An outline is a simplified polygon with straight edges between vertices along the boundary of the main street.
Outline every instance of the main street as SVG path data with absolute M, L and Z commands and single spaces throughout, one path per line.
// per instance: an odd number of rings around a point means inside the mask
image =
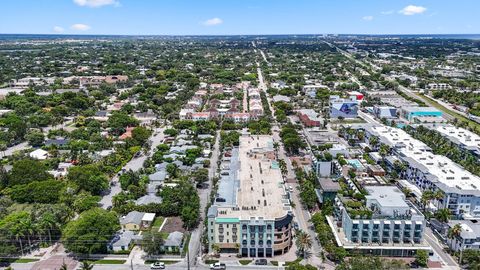
M 315 266 L 320 267 L 331 268 L 330 265 L 324 264 L 319 257 L 322 249 L 317 239 L 316 233 L 310 225 L 309 227 L 311 215 L 309 211 L 301 205 L 298 182 L 286 183 L 293 188 L 293 192 L 290 193 L 291 199 L 295 207 L 293 208 L 294 216 L 294 222 L 297 222 L 299 229 L 307 233 L 312 240 L 312 256 L 306 260 L 306 262 Z M 290 160 L 287 155 L 279 134 L 281 128 L 275 119 L 274 110 L 271 99 L 266 92 L 267 88 L 260 65 L 257 61 L 257 66 L 259 85 L 259 89 L 265 92 L 268 104 L 272 113 L 273 124 L 272 125 L 272 137 L 274 142 L 278 143 L 278 159 L 285 161 L 287 171 L 286 180 L 295 179 L 294 169 Z M 267 60 L 263 51 L 259 49 L 259 50 L 265 62 Z
M 153 134 L 150 138 L 151 144 L 147 155 L 144 154 L 138 157 L 134 157 L 121 169 L 127 171 L 129 170 L 137 171 L 142 168 L 144 163 L 147 158 L 152 156 L 157 146 L 163 142 L 165 136 L 163 132 L 167 127 L 160 127 L 162 128 L 157 128 L 153 130 Z M 117 174 L 111 178 L 111 186 L 109 193 L 103 196 L 100 202 L 100 204 L 103 209 L 107 209 L 108 207 L 112 206 L 112 201 L 113 197 L 121 192 L 121 187 L 120 187 L 118 174 Z

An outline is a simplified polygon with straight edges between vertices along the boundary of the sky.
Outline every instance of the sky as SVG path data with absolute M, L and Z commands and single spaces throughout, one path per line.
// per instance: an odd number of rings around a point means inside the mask
M 121 35 L 234 35 L 257 34 L 475 34 L 480 34 L 480 0 L 296 0 L 0 0 L 0 34 L 98 34 Z

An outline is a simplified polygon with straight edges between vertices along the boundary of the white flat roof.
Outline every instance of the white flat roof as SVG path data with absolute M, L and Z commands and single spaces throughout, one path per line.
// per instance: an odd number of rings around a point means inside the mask
M 463 128 L 452 126 L 454 125 L 443 125 L 441 126 L 437 126 L 433 127 L 433 129 L 439 132 L 443 135 L 452 139 L 452 138 L 461 144 L 470 147 L 478 149 L 476 150 L 480 149 L 480 136 L 470 131 Z
M 145 213 L 142 219 L 142 221 L 153 221 L 155 218 L 155 213 Z
M 392 146 L 402 143 L 406 146 L 397 150 L 399 152 L 404 156 L 411 159 L 424 167 L 427 171 L 429 173 L 437 178 L 439 182 L 448 187 L 463 190 L 480 190 L 480 178 L 467 171 L 445 156 L 437 155 L 433 154 L 427 145 L 420 141 L 413 138 L 403 130 L 385 126 L 372 126 L 370 130 L 382 140 Z

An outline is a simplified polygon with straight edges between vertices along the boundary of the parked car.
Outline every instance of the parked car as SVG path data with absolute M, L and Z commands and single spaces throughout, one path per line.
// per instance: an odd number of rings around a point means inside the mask
M 216 262 L 218 263 L 210 264 L 210 269 L 215 270 L 224 270 L 226 269 L 226 265 L 223 263 L 222 263 Z
M 296 222 L 294 222 L 293 226 L 295 230 L 298 230 L 299 228 L 299 224 Z
M 152 264 L 151 263 L 150 269 L 154 270 L 157 269 L 165 269 L 165 263 L 161 262 L 156 262 Z
M 292 186 L 288 186 L 288 189 L 290 193 L 293 193 L 293 187 Z
M 255 265 L 267 265 L 268 263 L 269 262 L 265 259 L 258 259 L 256 260 L 255 261 Z

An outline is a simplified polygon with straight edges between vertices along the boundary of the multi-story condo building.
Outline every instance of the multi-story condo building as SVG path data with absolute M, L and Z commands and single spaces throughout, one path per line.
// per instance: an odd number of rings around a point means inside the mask
M 208 231 L 209 249 L 213 251 L 214 245 L 224 252 L 238 253 L 245 257 L 270 257 L 287 252 L 292 245 L 291 224 L 293 218 L 288 193 L 281 174 L 275 155 L 271 136 L 243 134 L 240 138 L 239 148 L 234 148 L 228 160 L 222 162 L 222 178 L 219 183 L 219 187 L 215 202 L 208 210 Z
M 423 215 L 410 202 L 406 201 L 403 193 L 396 186 L 366 186 L 365 188 L 368 193 L 363 210 L 359 211 L 352 208 L 350 203 L 351 199 L 339 195 L 335 200 L 336 213 L 335 218 L 330 220 L 330 223 L 338 244 L 348 250 L 356 250 L 363 253 L 384 256 L 407 257 L 413 256 L 417 250 L 422 249 L 429 250 L 428 245 L 424 243 L 423 236 L 423 232 L 425 225 L 425 220 Z
M 390 146 L 392 152 L 398 159 L 406 165 L 406 169 L 401 173 L 400 177 L 414 184 L 422 190 L 442 191 L 444 195 L 443 199 L 436 200 L 437 207 L 450 209 L 454 215 L 461 215 L 465 218 L 476 218 L 480 217 L 480 178 L 474 175 L 445 156 L 437 155 L 433 154 L 430 148 L 422 142 L 413 138 L 407 133 L 401 129 L 378 125 L 364 125 L 366 141 L 369 141 L 372 136 L 378 137 L 380 143 Z
M 463 148 L 471 152 L 478 157 L 480 157 L 480 136 L 470 131 L 463 128 L 452 126 L 454 125 L 430 125 L 426 126 L 438 132 L 443 136 L 450 140 L 450 141 Z

